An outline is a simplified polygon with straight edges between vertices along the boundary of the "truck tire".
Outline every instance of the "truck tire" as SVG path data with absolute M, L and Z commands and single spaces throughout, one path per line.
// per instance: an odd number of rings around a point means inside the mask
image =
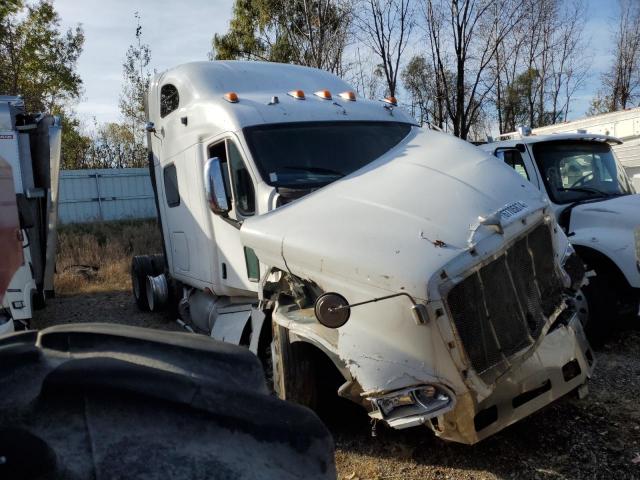
M 153 255 L 148 255 L 151 261 L 152 267 L 152 275 L 157 276 L 165 272 L 165 260 L 164 255 L 160 254 Z
M 314 358 L 306 352 L 306 344 L 299 342 L 292 344 L 289 340 L 289 334 L 287 329 L 273 322 L 273 339 L 271 349 L 273 376 L 273 385 L 275 392 L 279 398 L 296 403 L 317 411 L 318 403 L 318 392 Z
M 605 275 L 601 273 L 589 279 L 589 284 L 582 289 L 588 303 L 589 317 L 584 329 L 588 340 L 591 345 L 596 348 L 601 348 L 611 335 L 611 334 L 618 322 L 618 315 L 616 311 L 617 297 L 613 282 Z
M 31 293 L 31 304 L 33 310 L 40 310 L 44 309 L 46 305 L 46 301 L 44 293 L 41 289 L 33 289 Z
M 131 272 L 132 291 L 137 307 L 142 311 L 149 311 L 149 306 L 146 291 L 146 279 L 148 275 L 153 275 L 153 264 L 150 256 L 146 255 L 141 255 L 132 257 Z

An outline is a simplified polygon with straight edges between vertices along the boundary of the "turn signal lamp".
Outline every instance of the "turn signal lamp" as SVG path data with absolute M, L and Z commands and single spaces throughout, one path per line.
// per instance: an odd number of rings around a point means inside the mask
M 397 106 L 398 104 L 396 97 L 392 96 L 388 97 L 387 97 L 383 100 L 384 102 L 393 106 Z
M 354 92 L 352 91 L 347 91 L 339 94 L 340 98 L 350 101 L 356 101 L 356 96 Z
M 314 95 L 326 100 L 331 100 L 332 98 L 330 91 L 326 90 L 322 90 L 315 92 Z
M 226 100 L 231 103 L 238 103 L 239 99 L 237 93 L 233 92 L 227 92 L 229 93 L 225 93 L 224 96 L 225 100 Z
M 292 97 L 300 100 L 304 100 L 305 98 L 305 94 L 303 90 L 295 90 L 288 92 L 288 95 L 292 96 Z

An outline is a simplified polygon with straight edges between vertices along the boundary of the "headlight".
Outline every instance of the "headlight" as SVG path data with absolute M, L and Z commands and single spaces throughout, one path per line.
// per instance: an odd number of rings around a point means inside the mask
M 431 385 L 430 385 L 394 392 L 385 396 L 371 399 L 373 403 L 381 413 L 383 418 L 387 420 L 416 416 L 431 418 L 441 414 L 449 410 L 453 407 L 454 401 L 453 396 L 442 387 Z

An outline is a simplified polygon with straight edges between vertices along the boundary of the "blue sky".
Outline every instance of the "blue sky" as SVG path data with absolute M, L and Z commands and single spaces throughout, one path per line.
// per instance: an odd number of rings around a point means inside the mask
M 183 1 L 149 0 L 53 0 L 61 16 L 63 28 L 72 27 L 79 23 L 83 25 L 86 37 L 85 48 L 78 65 L 78 70 L 84 81 L 84 94 L 76 109 L 79 115 L 88 121 L 95 117 L 98 122 L 119 120 L 118 101 L 122 80 L 122 64 L 127 48 L 134 41 L 135 25 L 134 12 L 138 11 L 142 18 L 144 40 L 152 47 L 152 68 L 159 71 L 184 62 L 206 59 L 213 33 L 224 33 L 227 29 L 232 10 L 233 0 L 193 0 Z M 599 84 L 599 76 L 610 62 L 611 36 L 610 21 L 615 14 L 617 2 L 613 0 L 587 0 L 588 14 L 585 36 L 587 43 L 584 54 L 591 59 L 590 77 L 583 88 L 575 97 L 570 118 L 579 118 L 583 116 Z

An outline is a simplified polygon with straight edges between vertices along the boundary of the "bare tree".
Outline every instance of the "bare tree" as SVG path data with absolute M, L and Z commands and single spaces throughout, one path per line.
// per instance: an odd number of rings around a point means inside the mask
M 564 5 L 564 11 L 559 12 L 559 18 L 555 26 L 555 38 L 550 53 L 550 59 L 551 73 L 546 93 L 549 97 L 550 119 L 554 123 L 567 121 L 571 101 L 576 92 L 584 83 L 591 62 L 591 58 L 583 47 L 583 33 L 586 21 L 586 7 L 583 0 L 574 0 Z
M 522 20 L 510 30 L 496 50 L 491 69 L 496 78 L 496 84 L 492 97 L 495 106 L 500 132 L 512 131 L 519 125 L 525 124 L 534 127 L 566 120 L 573 96 L 583 84 L 587 74 L 590 58 L 583 50 L 583 32 L 586 11 L 584 0 L 541 0 L 513 5 L 522 11 Z M 495 9 L 496 22 L 507 22 L 500 10 Z
M 466 139 L 474 122 L 478 121 L 483 104 L 493 90 L 496 82 L 496 75 L 491 75 L 490 66 L 495 58 L 496 52 L 507 34 L 520 22 L 522 15 L 518 2 L 507 0 L 425 0 L 425 14 L 432 59 L 438 82 L 442 86 L 447 114 L 451 122 L 454 135 Z M 504 22 L 498 22 L 494 14 L 496 10 L 500 11 Z
M 383 71 L 380 65 L 376 63 L 377 59 L 373 53 L 366 49 L 362 52 L 363 49 L 356 47 L 351 53 L 352 57 L 350 61 L 345 62 L 343 77 L 348 83 L 354 86 L 357 93 L 365 98 L 374 99 L 379 99 L 384 93 L 386 87 L 383 85 L 385 82 Z
M 602 76 L 602 88 L 592 103 L 591 113 L 600 113 L 608 111 L 614 111 L 628 108 L 636 103 L 640 95 L 640 3 L 636 0 L 618 0 L 620 11 L 614 36 L 615 42 L 614 61 L 609 71 Z
M 411 0 L 362 0 L 356 9 L 364 13 L 356 16 L 356 23 L 357 37 L 373 51 L 380 61 L 380 65 L 386 81 L 388 95 L 396 96 L 398 83 L 398 76 L 403 55 L 407 46 L 415 24 L 414 11 Z

